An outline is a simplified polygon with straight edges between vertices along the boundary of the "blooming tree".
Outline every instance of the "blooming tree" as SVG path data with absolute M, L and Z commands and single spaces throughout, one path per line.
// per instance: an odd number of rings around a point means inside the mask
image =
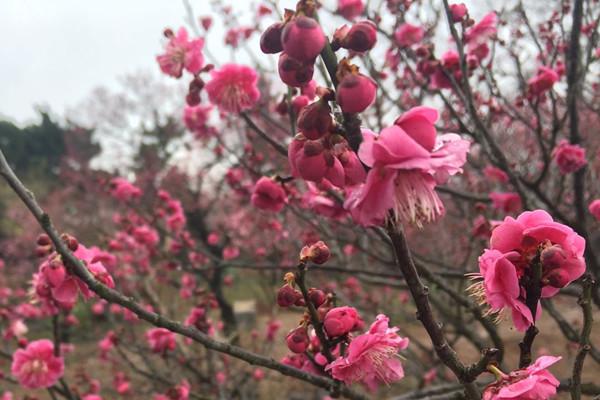
M 312 390 L 318 398 L 475 399 L 549 399 L 562 392 L 574 399 L 600 394 L 597 382 L 600 353 L 592 327 L 600 305 L 599 286 L 600 157 L 598 87 L 598 24 L 600 9 L 597 1 L 509 2 L 494 11 L 447 2 L 340 0 L 336 3 L 300 0 L 293 9 L 281 9 L 277 2 L 266 2 L 247 10 L 215 2 L 215 15 L 197 18 L 188 2 L 188 27 L 164 30 L 165 44 L 156 61 L 165 78 L 185 82 L 177 118 L 155 118 L 153 128 L 144 127 L 137 149 L 136 166 L 121 176 L 66 163 L 61 170 L 59 187 L 77 182 L 93 203 L 95 219 L 64 228 L 13 172 L 10 154 L 0 153 L 0 174 L 40 226 L 40 235 L 26 240 L 34 248 L 36 269 L 20 277 L 8 272 L 21 254 L 3 255 L 0 312 L 5 343 L 0 350 L 11 370 L 0 375 L 13 388 L 3 391 L 3 398 L 42 389 L 52 398 L 93 400 L 126 397 L 180 400 L 211 398 L 295 398 Z M 233 302 L 255 282 L 261 289 L 251 295 L 262 303 L 257 325 L 249 327 Z M 213 22 L 219 17 L 225 28 L 224 44 L 232 49 L 236 61 L 216 59 L 211 52 Z M 86 320 L 94 342 L 93 361 L 77 359 Z M 76 193 L 64 197 L 76 204 Z

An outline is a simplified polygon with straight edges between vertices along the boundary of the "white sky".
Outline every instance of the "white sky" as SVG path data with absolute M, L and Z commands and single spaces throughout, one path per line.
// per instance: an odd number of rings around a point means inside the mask
M 163 27 L 170 26 L 176 28 L 184 24 L 185 10 L 182 1 L 172 0 L 0 0 L 0 116 L 21 123 L 34 119 L 36 115 L 35 105 L 49 106 L 52 111 L 60 115 L 87 96 L 93 88 L 102 85 L 116 85 L 118 77 L 141 70 L 158 72 L 154 56 L 160 52 Z M 208 0 L 191 0 L 197 15 L 206 15 L 210 10 Z

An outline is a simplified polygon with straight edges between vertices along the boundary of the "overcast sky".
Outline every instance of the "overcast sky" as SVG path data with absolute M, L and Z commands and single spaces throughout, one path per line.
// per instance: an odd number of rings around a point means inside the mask
M 162 31 L 165 26 L 178 27 L 184 23 L 185 11 L 182 1 L 172 0 L 0 0 L 0 117 L 23 123 L 35 118 L 35 105 L 46 105 L 61 116 L 67 108 L 76 104 L 91 92 L 92 88 L 101 85 L 116 85 L 118 77 L 141 70 L 158 71 L 154 58 L 161 48 Z M 209 13 L 208 0 L 191 0 L 197 15 Z

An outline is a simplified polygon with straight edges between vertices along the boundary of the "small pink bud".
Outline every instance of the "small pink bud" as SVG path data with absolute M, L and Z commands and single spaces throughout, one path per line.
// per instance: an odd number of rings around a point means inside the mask
M 342 47 L 356 52 L 364 52 L 370 50 L 375 46 L 377 39 L 377 31 L 374 22 L 368 21 L 361 21 L 352 26 L 340 43 Z
M 268 54 L 275 54 L 283 51 L 283 48 L 281 40 L 282 33 L 284 25 L 280 21 L 269 26 L 262 34 L 260 40 L 260 47 L 263 53 Z
M 281 80 L 288 85 L 294 87 L 300 87 L 305 85 L 311 81 L 314 71 L 314 64 L 310 63 L 305 65 L 284 52 L 279 56 L 278 69 Z
M 324 136 L 331 128 L 333 121 L 331 114 L 331 110 L 326 101 L 319 100 L 303 108 L 298 117 L 297 124 L 299 129 L 305 137 L 312 140 L 316 140 Z
M 461 22 L 467 13 L 467 8 L 464 3 L 459 3 L 461 4 L 453 4 L 449 5 L 452 16 L 452 19 L 454 23 Z
M 325 45 L 326 39 L 324 34 L 319 24 L 314 19 L 304 16 L 300 16 L 287 23 L 283 29 L 281 39 L 283 47 L 286 53 L 296 60 L 306 63 L 312 63 L 316 57 L 321 51 Z
M 310 342 L 306 327 L 304 326 L 299 326 L 291 331 L 287 336 L 286 341 L 288 348 L 294 353 L 300 354 L 305 352 L 308 347 Z
M 356 309 L 352 307 L 337 307 L 330 310 L 325 316 L 323 323 L 324 329 L 329 337 L 336 337 L 344 335 L 358 328 L 364 324 L 361 318 L 360 318 Z
M 338 86 L 336 99 L 341 108 L 344 113 L 359 113 L 363 111 L 372 104 L 375 99 L 377 85 L 373 80 L 361 74 L 347 74 L 341 81 Z

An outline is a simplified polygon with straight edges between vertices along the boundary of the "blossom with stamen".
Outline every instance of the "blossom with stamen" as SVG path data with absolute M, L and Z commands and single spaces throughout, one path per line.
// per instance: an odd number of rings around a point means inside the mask
M 260 93 L 257 86 L 258 76 L 255 70 L 249 66 L 237 64 L 226 64 L 219 69 L 211 71 L 211 75 L 212 79 L 206 84 L 205 89 L 208 94 L 210 102 L 218 107 L 221 112 L 238 113 L 253 108 L 260 97 Z
M 54 345 L 51 340 L 44 339 L 30 342 L 25 349 L 18 349 L 13 355 L 11 370 L 12 374 L 19 382 L 24 387 L 29 389 L 46 388 L 53 386 L 63 375 L 64 371 L 64 363 L 63 358 L 54 354 Z

